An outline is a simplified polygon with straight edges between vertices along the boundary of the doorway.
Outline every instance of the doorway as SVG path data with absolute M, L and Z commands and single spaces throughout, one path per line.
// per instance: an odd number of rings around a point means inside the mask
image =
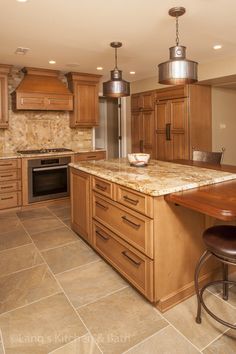
M 118 98 L 99 97 L 99 117 L 100 121 L 99 126 L 95 128 L 95 148 L 99 148 L 106 149 L 107 153 L 107 159 L 117 158 L 122 156 L 121 145 L 121 105 Z

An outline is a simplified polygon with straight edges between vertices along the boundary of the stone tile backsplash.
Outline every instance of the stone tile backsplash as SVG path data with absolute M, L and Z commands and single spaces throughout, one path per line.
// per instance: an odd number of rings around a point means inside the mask
M 9 78 L 9 128 L 4 130 L 0 129 L 0 152 L 13 152 L 24 149 L 32 149 L 58 147 L 64 147 L 74 149 L 88 149 L 92 148 L 92 128 L 71 129 L 69 126 L 69 112 L 59 111 L 24 111 L 14 112 L 12 111 L 11 94 L 19 84 L 23 76 L 23 75 L 18 68 L 13 68 Z M 66 79 L 62 76 L 63 81 Z

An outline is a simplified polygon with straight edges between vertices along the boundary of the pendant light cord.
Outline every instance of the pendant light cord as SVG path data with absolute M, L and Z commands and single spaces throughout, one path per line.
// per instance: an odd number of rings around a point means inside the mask
M 179 46 L 179 29 L 178 16 L 176 16 L 176 46 Z
M 115 48 L 115 69 L 119 69 L 117 67 L 117 48 Z

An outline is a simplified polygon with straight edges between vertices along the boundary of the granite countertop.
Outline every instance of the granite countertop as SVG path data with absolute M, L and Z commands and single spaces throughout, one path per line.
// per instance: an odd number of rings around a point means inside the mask
M 37 154 L 22 154 L 15 152 L 4 152 L 0 153 L 0 159 L 4 159 L 21 158 L 28 158 L 46 156 L 44 157 L 53 156 L 70 156 L 79 153 L 85 153 L 103 151 L 107 151 L 104 149 L 77 149 L 77 150 L 62 152 L 41 153 Z
M 126 159 L 114 159 L 110 160 L 87 161 L 76 163 L 70 163 L 70 166 L 96 176 L 116 183 L 151 196 L 159 196 L 171 193 L 217 183 L 234 179 L 236 179 L 236 174 L 209 169 L 184 165 L 156 160 L 151 160 L 147 167 L 131 167 Z

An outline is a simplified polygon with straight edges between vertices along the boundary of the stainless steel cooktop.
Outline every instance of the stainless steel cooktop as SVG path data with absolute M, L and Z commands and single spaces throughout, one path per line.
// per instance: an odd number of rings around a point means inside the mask
M 24 154 L 40 154 L 53 153 L 68 152 L 72 151 L 71 149 L 63 148 L 50 148 L 46 149 L 46 148 L 44 149 L 27 150 L 18 150 L 17 153 Z

